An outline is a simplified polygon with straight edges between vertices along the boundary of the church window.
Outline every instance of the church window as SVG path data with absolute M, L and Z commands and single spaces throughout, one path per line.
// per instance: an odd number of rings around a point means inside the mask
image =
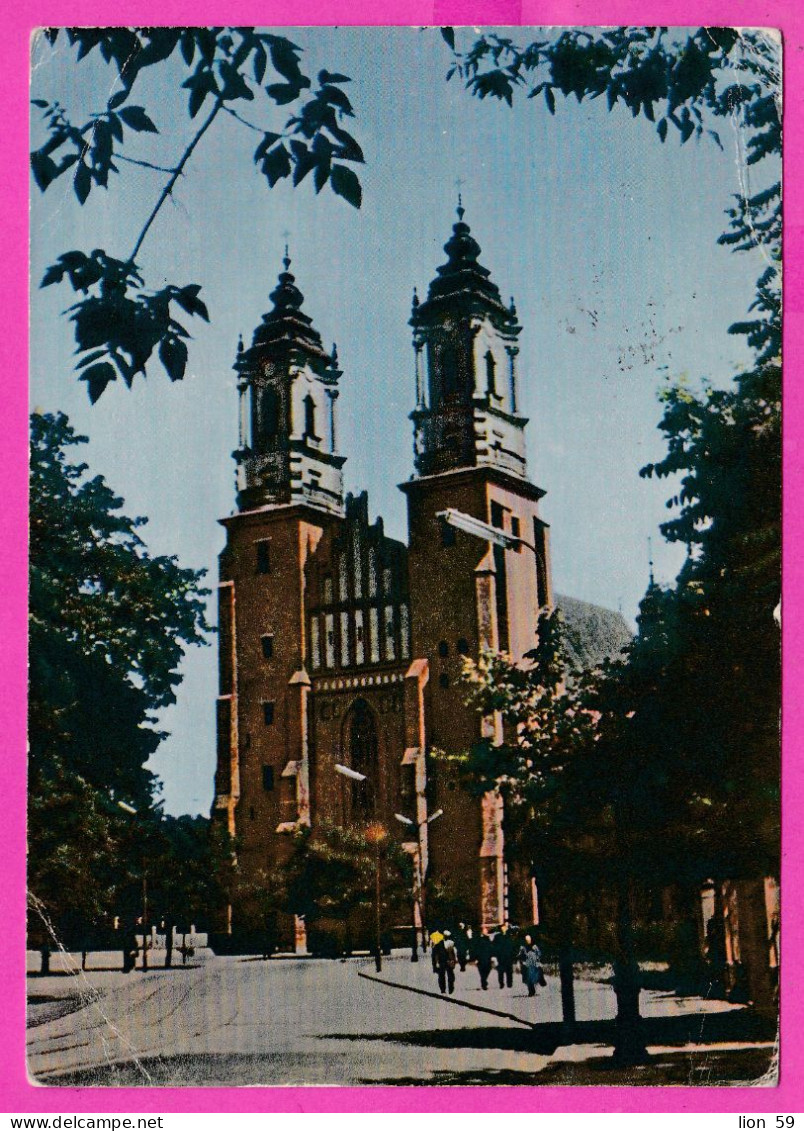
M 324 579 L 323 584 L 323 600 L 325 604 L 331 604 L 334 598 L 333 585 L 333 578 L 328 574 Z
M 348 561 L 346 552 L 339 554 L 338 561 L 339 585 L 339 596 L 341 601 L 347 600 L 348 590 Z
M 349 665 L 350 659 L 349 634 L 349 614 L 343 611 L 340 615 L 340 632 L 341 654 L 341 665 L 345 667 Z
M 335 645 L 334 616 L 328 613 L 325 617 L 325 667 L 330 668 L 335 667 Z
M 456 533 L 455 528 L 450 525 L 444 518 L 440 518 L 439 521 L 442 546 L 446 548 L 454 547 L 456 543 Z
M 305 422 L 304 433 L 304 438 L 317 440 L 315 425 L 315 401 L 309 393 L 304 399 L 304 418 Z
M 383 591 L 386 595 L 390 594 L 392 587 L 392 572 L 390 568 L 385 568 L 383 571 Z
M 401 654 L 403 659 L 410 659 L 410 629 L 409 610 L 406 604 L 400 605 L 400 626 Z
M 465 638 L 460 638 L 457 642 L 457 650 L 460 655 L 464 656 L 468 655 L 470 650 L 468 640 Z
M 262 765 L 262 787 L 264 791 L 269 792 L 274 789 L 274 770 L 273 766 L 267 765 Z
M 441 349 L 442 390 L 445 397 L 454 396 L 458 391 L 458 362 L 456 348 L 451 345 L 446 345 Z
M 256 543 L 256 565 L 257 573 L 262 574 L 267 574 L 271 572 L 270 541 L 266 540 L 261 540 Z
M 443 640 L 438 643 L 438 655 L 443 658 L 448 656 L 449 652 L 449 646 L 447 642 Z
M 396 656 L 394 629 L 394 611 L 393 606 L 385 606 L 384 617 L 385 639 L 385 658 L 389 660 L 394 660 Z
M 489 396 L 494 397 L 498 396 L 496 385 L 496 363 L 493 355 L 491 351 L 487 351 L 485 355 L 487 382 L 487 389 Z
M 442 689 L 447 689 L 450 685 L 450 681 L 448 673 L 441 673 L 439 677 L 439 684 Z
M 370 660 L 374 663 L 379 662 L 380 657 L 379 634 L 379 616 L 377 607 L 372 607 L 369 611 Z
M 368 558 L 368 569 L 369 573 L 368 580 L 368 588 L 370 596 L 376 596 L 377 590 L 377 561 L 376 550 L 370 546 Z
M 355 539 L 353 546 L 354 593 L 356 597 L 362 596 L 362 565 L 361 546 L 359 540 Z
M 319 669 L 321 664 L 320 627 L 319 616 L 315 616 L 311 619 L 310 626 L 311 660 L 313 670 Z
M 354 615 L 355 619 L 355 660 L 356 664 L 363 664 L 365 660 L 364 618 L 363 610 L 357 610 Z
M 511 533 L 516 538 L 521 538 L 521 528 L 520 519 L 515 516 L 511 516 Z M 522 546 L 521 543 L 515 547 L 516 552 L 522 552 Z
M 374 715 L 365 700 L 359 698 L 351 708 L 346 721 L 346 744 L 349 754 L 350 768 L 365 776 L 365 781 L 351 781 L 352 811 L 357 818 L 369 818 L 374 814 L 376 806 L 376 792 L 379 775 L 378 738 Z
M 261 638 L 261 645 L 263 658 L 270 661 L 273 657 L 274 651 L 274 638 L 272 634 L 264 634 Z
M 260 398 L 260 433 L 263 446 L 268 448 L 274 447 L 279 431 L 279 397 L 277 391 L 272 386 L 262 390 Z
M 263 701 L 262 705 L 263 711 L 263 716 L 264 724 L 267 726 L 273 725 L 275 718 L 275 703 L 272 701 Z

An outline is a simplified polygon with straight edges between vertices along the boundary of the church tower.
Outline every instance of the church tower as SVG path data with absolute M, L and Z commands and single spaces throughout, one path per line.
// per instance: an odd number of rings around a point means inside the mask
M 240 397 L 240 447 L 235 456 L 237 463 L 238 508 L 243 511 L 274 504 L 307 503 L 338 515 L 343 513 L 342 467 L 346 458 L 337 454 L 335 409 L 341 372 L 337 364 L 337 350 L 327 353 L 310 317 L 302 311 L 303 296 L 289 270 L 291 262 L 286 250 L 282 272 L 270 297 L 273 305 L 254 333 L 251 349 L 239 349 L 236 364 Z
M 525 418 L 520 411 L 517 364 L 520 328 L 513 301 L 506 307 L 488 269 L 480 264 L 481 251 L 466 222 L 459 198 L 458 219 L 445 246 L 448 261 L 439 267 L 423 302 L 415 294 L 411 319 L 415 360 L 416 406 L 411 416 L 414 426 L 414 476 L 401 487 L 408 500 L 409 564 L 413 654 L 427 658 L 431 671 L 428 713 L 428 748 L 453 753 L 466 752 L 482 735 L 502 740 L 500 720 L 480 720 L 465 706 L 460 678 L 465 655 L 477 659 L 483 648 L 501 649 L 519 661 L 534 645 L 540 607 L 551 603 L 547 526 L 538 515 L 538 503 L 544 492 L 527 480 Z M 479 801 L 463 792 L 448 761 L 428 760 L 429 806 L 444 809 L 444 817 L 431 828 L 432 871 L 466 903 L 473 918 L 489 925 L 507 918 L 532 921 L 533 909 L 526 886 L 508 875 L 505 861 L 501 799 L 492 792 Z M 451 526 L 444 515 L 453 510 L 512 536 L 510 549 Z
M 238 857 L 244 875 L 257 876 L 271 859 L 280 859 L 289 851 L 288 834 L 310 823 L 310 647 L 305 600 L 306 567 L 319 545 L 341 523 L 344 512 L 342 469 L 345 459 L 337 453 L 335 409 L 340 376 L 336 351 L 328 353 L 303 306 L 303 297 L 291 272 L 286 248 L 283 267 L 271 296 L 272 307 L 255 330 L 250 348 L 239 347 L 236 363 L 240 411 L 240 444 L 234 455 L 237 467 L 237 510 L 222 521 L 228 538 L 219 563 L 219 639 L 218 752 L 213 816 L 238 838 Z M 247 907 L 235 913 L 235 931 L 253 916 Z
M 521 331 L 512 299 L 506 308 L 488 270 L 479 263 L 480 248 L 464 219 L 464 209 L 459 203 L 458 220 L 444 249 L 449 258 L 430 285 L 427 300 L 421 304 L 415 293 L 411 320 L 416 360 L 416 408 L 412 415 L 415 428 L 415 464 L 418 475 L 425 476 L 472 466 L 487 466 L 524 479 L 526 475 L 524 428 L 527 421 L 519 412 L 517 390 L 518 337 Z

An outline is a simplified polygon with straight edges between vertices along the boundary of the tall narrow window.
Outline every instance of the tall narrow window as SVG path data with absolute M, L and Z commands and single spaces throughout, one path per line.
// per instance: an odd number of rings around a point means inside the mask
M 317 439 L 315 427 L 315 401 L 309 393 L 304 399 L 304 418 L 305 422 L 304 433 L 305 438 Z
M 274 653 L 274 638 L 272 634 L 264 634 L 261 638 L 261 644 L 263 659 L 268 660 L 272 660 Z
M 339 596 L 341 601 L 347 600 L 348 590 L 348 559 L 345 552 L 338 555 L 339 592 Z
M 445 397 L 454 396 L 458 391 L 458 364 L 457 353 L 453 345 L 446 345 L 442 347 L 441 356 L 442 382 L 443 393 Z
M 341 665 L 345 667 L 349 666 L 350 660 L 349 627 L 349 614 L 343 611 L 340 615 L 340 634 L 341 656 Z
M 352 811 L 358 819 L 371 817 L 375 813 L 377 788 L 379 784 L 378 736 L 374 715 L 365 700 L 357 699 L 351 709 L 345 723 L 346 748 L 349 752 L 350 767 L 356 772 L 365 776 L 363 781 L 353 781 L 351 791 Z
M 268 387 L 262 390 L 260 401 L 260 433 L 263 447 L 270 449 L 276 445 L 279 429 L 279 409 L 280 405 L 278 393 L 274 388 Z
M 487 351 L 485 355 L 487 382 L 487 389 L 489 396 L 494 397 L 498 396 L 496 385 L 496 363 L 493 355 L 491 351 Z
M 407 604 L 400 605 L 400 632 L 401 654 L 403 659 L 410 659 L 410 626 L 409 609 Z
M 267 726 L 273 725 L 275 718 L 275 703 L 272 701 L 264 701 L 262 705 L 264 724 Z
M 323 585 L 323 600 L 325 604 L 331 604 L 334 598 L 333 585 L 333 578 L 329 575 L 324 578 Z
M 321 665 L 320 626 L 319 616 L 315 616 L 311 618 L 310 627 L 311 661 L 313 670 L 319 669 Z
M 355 596 L 358 597 L 362 596 L 362 547 L 358 538 L 355 538 L 353 545 L 353 565 L 354 587 Z
M 357 610 L 354 615 L 355 635 L 355 663 L 359 665 L 365 663 L 364 615 L 362 610 Z
M 256 569 L 258 574 L 267 574 L 271 572 L 270 542 L 266 540 L 256 542 Z
M 370 596 L 376 596 L 377 590 L 377 557 L 375 548 L 370 546 L 368 556 L 368 569 L 369 573 L 368 582 L 368 590 Z
M 372 607 L 369 611 L 370 643 L 370 660 L 374 663 L 379 662 L 380 656 L 379 633 L 379 616 L 377 607 Z
M 394 611 L 393 606 L 385 606 L 384 615 L 385 645 L 385 658 L 389 660 L 394 660 L 396 655 L 394 624 Z
M 324 619 L 325 621 L 325 666 L 332 669 L 335 665 L 335 643 L 334 620 L 333 614 L 327 614 Z

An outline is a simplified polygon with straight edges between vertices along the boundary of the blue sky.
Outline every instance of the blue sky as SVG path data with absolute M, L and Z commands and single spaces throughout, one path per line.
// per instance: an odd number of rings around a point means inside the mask
M 32 189 L 31 406 L 64 413 L 90 439 L 83 456 L 125 499 L 127 513 L 148 516 L 144 537 L 153 552 L 177 554 L 182 564 L 208 568 L 213 583 L 224 532 L 216 520 L 233 509 L 237 410 L 233 362 L 239 332 L 247 341 L 269 302 L 287 233 L 304 307 L 327 343 L 337 342 L 343 371 L 339 430 L 348 490 L 368 488 L 371 512 L 383 514 L 389 534 L 404 538 L 404 501 L 396 486 L 412 472 L 413 357 L 408 322 L 413 285 L 424 291 L 440 262 L 455 217 L 456 181 L 460 179 L 467 219 L 503 296 L 514 295 L 522 324 L 520 369 L 531 478 L 547 491 L 542 513 L 551 526 L 556 591 L 621 610 L 632 620 L 647 581 L 647 539 L 651 536 L 658 580 L 672 580 L 682 557 L 658 535 L 670 486 L 639 479 L 638 468 L 663 454 L 658 391 L 669 378 L 725 385 L 749 360 L 741 340 L 726 331 L 748 308 L 762 260 L 716 246 L 729 199 L 746 181 L 739 130 L 721 125 L 722 152 L 711 141 L 660 144 L 652 124 L 599 103 L 559 105 L 552 119 L 540 99 L 508 106 L 471 99 L 455 81 L 446 83 L 447 51 L 437 31 L 412 29 L 283 29 L 301 47 L 310 73 L 323 66 L 353 76 L 354 132 L 366 154 L 363 207 L 358 213 L 326 189 L 316 197 L 311 185 L 268 187 L 251 162 L 257 134 L 219 116 L 152 230 L 139 258 L 149 284 L 200 282 L 212 324 L 194 323 L 187 379 L 172 386 L 158 365 L 131 389 L 112 385 L 94 407 L 74 375 L 71 327 L 61 315 L 70 298 L 61 288 L 36 289 L 46 266 L 67 249 L 100 247 L 125 259 L 164 182 L 158 173 L 131 166 L 80 208 L 66 179 L 43 195 Z M 162 718 L 170 736 L 150 762 L 163 781 L 166 811 L 207 813 L 213 795 L 215 646 L 188 654 L 178 701 Z M 106 67 L 39 43 L 33 53 L 33 97 L 59 99 L 78 119 L 106 103 L 113 75 Z M 134 138 L 126 153 L 173 164 L 192 132 L 172 64 L 143 84 L 139 98 L 159 126 L 160 137 Z M 267 129 L 282 118 L 248 109 L 245 116 Z

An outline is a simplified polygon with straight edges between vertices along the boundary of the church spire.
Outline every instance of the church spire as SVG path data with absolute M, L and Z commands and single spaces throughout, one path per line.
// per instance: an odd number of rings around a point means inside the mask
M 328 354 L 310 317 L 303 311 L 304 297 L 290 271 L 291 259 L 286 244 L 280 273 L 270 297 L 272 306 L 254 331 L 251 347 L 245 351 L 240 343 L 235 364 L 240 395 L 240 446 L 235 455 L 238 466 L 238 505 L 241 510 L 301 503 L 338 514 L 343 510 L 342 467 L 345 460 L 336 450 L 335 406 L 341 374 L 335 348 Z
M 465 219 L 465 209 L 459 193 L 456 220 L 444 248 L 448 260 L 438 268 L 423 302 L 415 293 L 410 323 L 413 329 L 416 358 L 417 407 L 412 416 L 415 427 L 415 464 L 418 475 L 429 475 L 481 464 L 524 478 L 526 474 L 524 439 L 525 419 L 519 415 L 516 362 L 520 329 L 514 304 L 506 307 L 488 269 L 480 263 L 481 249 Z

